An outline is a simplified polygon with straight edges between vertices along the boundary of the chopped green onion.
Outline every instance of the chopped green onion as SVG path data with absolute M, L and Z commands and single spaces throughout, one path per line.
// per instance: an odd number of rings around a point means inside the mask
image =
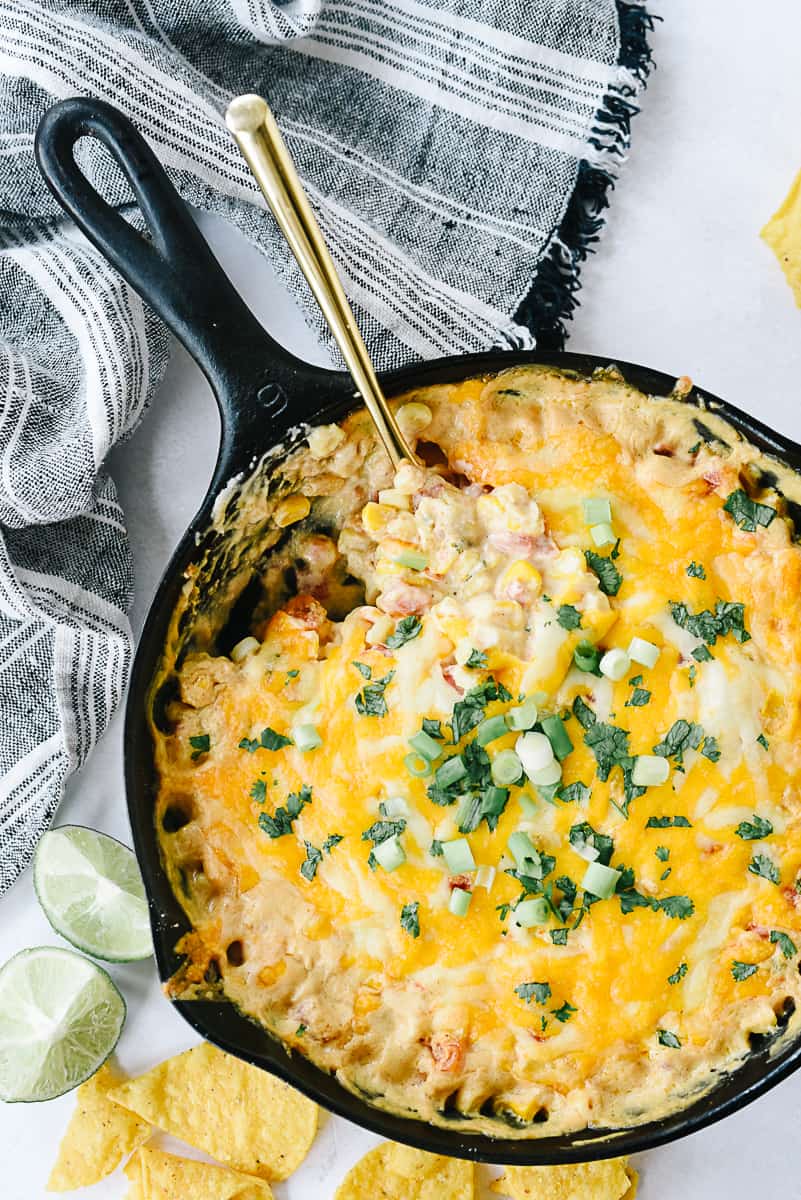
M 420 731 L 409 739 L 409 744 L 415 751 L 429 762 L 433 762 L 441 756 L 443 747 L 439 742 L 424 731 Z
M 563 760 L 571 753 L 574 748 L 563 721 L 559 715 L 553 715 L 543 719 L 541 723 L 543 731 L 550 742 L 555 756 L 559 761 Z
M 302 724 L 293 729 L 293 739 L 298 750 L 302 752 L 308 752 L 318 747 L 322 744 L 323 740 L 316 727 L 312 724 Z
M 582 503 L 585 522 L 589 525 L 592 526 L 611 522 L 611 505 L 608 499 L 596 498 L 586 498 Z
M 593 845 L 586 841 L 584 842 L 577 842 L 573 846 L 574 851 L 588 863 L 595 862 L 600 856 L 599 850 Z
M 472 892 L 459 888 L 454 888 L 451 892 L 449 904 L 449 911 L 454 915 L 460 917 L 465 917 L 469 909 L 472 899 Z
M 426 777 L 432 773 L 432 767 L 430 761 L 420 754 L 410 753 L 404 757 L 404 764 L 409 772 L 414 776 L 420 778 Z
M 609 899 L 614 893 L 618 882 L 621 877 L 621 872 L 598 862 L 590 862 L 587 867 L 581 885 L 584 890 L 602 899 Z
M 534 773 L 547 767 L 554 759 L 553 748 L 549 739 L 546 735 L 540 732 L 530 731 L 520 735 L 515 744 L 515 750 L 527 775 L 531 778 Z
M 661 653 L 660 648 L 651 642 L 636 636 L 631 641 L 628 650 L 628 655 L 631 660 L 651 669 L 656 665 Z
M 447 788 L 462 779 L 467 775 L 467 769 L 461 755 L 455 755 L 448 759 L 438 767 L 435 773 L 436 782 L 440 787 Z
M 525 817 L 534 817 L 538 811 L 536 803 L 531 796 L 524 792 L 518 796 L 518 801 Z
M 616 648 L 606 652 L 600 659 L 599 668 L 602 674 L 613 681 L 618 681 L 626 675 L 631 665 L 629 655 L 621 649 Z
M 476 740 L 481 747 L 485 746 L 508 732 L 507 724 L 503 715 L 496 715 L 480 722 L 477 729 Z
M 459 798 L 459 806 L 457 812 L 457 825 L 461 833 L 469 833 L 476 829 L 481 819 L 481 808 L 482 804 L 481 797 L 472 793 L 466 793 Z
M 392 872 L 406 861 L 406 856 L 398 836 L 394 835 L 374 846 L 373 853 L 378 863 L 388 872 Z
M 508 728 L 516 732 L 530 730 L 537 721 L 538 713 L 537 705 L 533 698 L 527 698 L 522 704 L 507 711 L 505 718 Z
M 574 663 L 579 670 L 589 673 L 598 674 L 601 652 L 586 639 L 580 642 L 574 649 L 573 655 Z
M 480 812 L 481 816 L 499 816 L 504 812 L 509 796 L 508 788 L 504 786 L 494 786 L 490 785 L 484 790 L 481 801 Z
M 383 816 L 390 818 L 407 817 L 409 814 L 409 807 L 405 798 L 400 796 L 393 796 L 386 799 L 381 806 L 381 812 Z
M 539 854 L 527 833 L 520 830 L 513 832 L 506 845 L 515 862 L 518 870 L 523 870 L 525 863 L 537 863 L 539 859 Z
M 547 900 L 543 897 L 523 899 L 513 910 L 513 920 L 519 927 L 528 928 L 547 923 L 550 914 L 550 910 Z
M 461 874 L 475 870 L 476 864 L 468 841 L 464 838 L 459 838 L 442 842 L 442 852 L 449 870 L 453 874 Z
M 668 759 L 657 755 L 641 755 L 636 757 L 631 776 L 633 785 L 638 787 L 643 786 L 654 786 L 664 783 L 668 779 L 670 771 Z
M 479 887 L 483 887 L 489 892 L 492 888 L 496 874 L 496 867 L 488 865 L 483 865 L 478 868 L 475 878 L 474 886 Z
M 251 654 L 260 648 L 260 643 L 254 636 L 247 636 L 238 642 L 231 650 L 229 656 L 234 663 L 239 663 Z
M 617 539 L 616 534 L 609 523 L 605 522 L 591 526 L 590 530 L 590 534 L 594 543 L 598 547 L 616 543 Z
M 491 776 L 495 784 L 503 789 L 518 782 L 523 774 L 523 769 L 521 761 L 517 753 L 512 749 L 506 749 L 499 752 L 491 762 Z
M 549 765 L 539 770 L 529 774 L 530 781 L 540 788 L 547 788 L 559 783 L 562 777 L 562 768 L 560 763 L 555 758 Z
M 410 551 L 403 551 L 395 557 L 394 562 L 398 565 L 406 567 L 416 571 L 422 571 L 426 569 L 428 565 L 428 555 L 421 552 L 409 550 Z

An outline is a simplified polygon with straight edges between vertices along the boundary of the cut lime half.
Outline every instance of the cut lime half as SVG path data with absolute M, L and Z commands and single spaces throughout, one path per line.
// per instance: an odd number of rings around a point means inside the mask
M 39 902 L 54 929 L 84 953 L 109 961 L 128 961 L 145 958 L 153 954 L 147 903 L 141 876 L 133 852 L 109 836 L 84 827 L 68 825 L 49 830 L 40 840 L 34 861 L 34 883 Z
M 0 1099 L 9 1102 L 31 1102 L 51 1099 L 75 1087 L 95 1073 L 116 1046 L 125 1019 L 126 1007 L 122 996 L 105 970 L 73 951 L 52 947 L 39 947 L 20 952 L 0 968 Z

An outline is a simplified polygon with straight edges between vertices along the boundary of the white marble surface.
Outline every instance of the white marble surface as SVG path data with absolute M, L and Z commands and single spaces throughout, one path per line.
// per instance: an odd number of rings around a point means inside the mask
M 573 323 L 570 348 L 651 364 L 670 373 L 689 373 L 708 388 L 800 440 L 801 320 L 776 264 L 757 235 L 801 164 L 797 114 L 801 105 L 801 77 L 797 56 L 801 19 L 797 0 L 775 0 L 762 6 L 743 0 L 662 0 L 657 7 L 667 18 L 653 39 L 659 65 L 636 125 L 634 150 L 614 198 L 611 220 L 598 253 L 586 269 L 581 311 Z M 214 458 L 219 425 L 209 390 L 185 355 L 177 351 L 158 399 L 133 439 L 113 454 L 111 465 L 127 512 L 139 586 L 132 616 L 138 630 L 165 562 L 205 489 Z M 744 1200 L 801 1197 L 801 1074 L 738 1115 L 681 1143 L 641 1156 L 641 1200 Z M 4 1200 L 38 1200 L 73 1102 L 69 1097 L 36 1107 L 0 1105 L 0 1194 Z M 124 1068 L 135 1072 L 192 1043 L 194 1036 L 158 992 L 152 963 L 113 969 L 128 999 L 129 1018 L 119 1051 Z M 121 719 L 117 718 L 87 767 L 71 783 L 58 820 L 90 824 L 128 840 L 121 769 Z M 224 261 L 272 333 L 299 353 L 320 358 L 301 319 L 270 273 L 229 230 L 205 224 Z M 280 1200 L 328 1200 L 348 1166 L 376 1139 L 338 1119 L 327 1119 L 309 1160 L 292 1180 L 275 1188 Z M 0 961 L 22 947 L 58 941 L 37 907 L 28 873 L 0 903 Z M 125 1180 L 116 1175 L 90 1192 L 98 1200 L 123 1196 Z

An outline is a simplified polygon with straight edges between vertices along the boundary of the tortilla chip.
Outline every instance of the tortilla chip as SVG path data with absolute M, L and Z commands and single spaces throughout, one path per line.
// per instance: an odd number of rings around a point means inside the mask
M 109 1094 L 113 1100 L 148 1121 L 234 1169 L 270 1180 L 284 1180 L 300 1165 L 311 1147 L 317 1128 L 318 1110 L 315 1104 L 268 1073 L 227 1054 L 208 1043 L 203 1043 L 162 1063 L 145 1074 L 122 1084 Z
M 801 308 L 801 172 L 799 172 L 785 200 L 761 232 L 761 236 L 774 252 L 794 294 L 797 305 Z
M 122 1082 L 123 1077 L 107 1062 L 88 1080 L 76 1090 L 76 1106 L 61 1142 L 57 1160 L 52 1169 L 47 1186 L 48 1191 L 60 1192 L 91 1186 L 114 1171 L 123 1158 L 145 1142 L 151 1133 L 149 1124 L 110 1100 L 107 1093 Z
M 125 1172 L 132 1184 L 126 1200 L 189 1200 L 251 1200 L 272 1200 L 273 1194 L 268 1184 L 249 1175 L 206 1163 L 173 1155 L 149 1146 L 137 1151 L 126 1165 Z
M 369 1151 L 351 1169 L 336 1191 L 335 1200 L 392 1200 L 475 1200 L 475 1168 L 473 1163 L 431 1154 L 387 1141 Z
M 557 1166 L 505 1167 L 503 1176 L 491 1184 L 492 1190 L 513 1200 L 635 1200 L 637 1173 L 628 1168 L 628 1158 L 618 1158 L 584 1164 L 572 1164 Z

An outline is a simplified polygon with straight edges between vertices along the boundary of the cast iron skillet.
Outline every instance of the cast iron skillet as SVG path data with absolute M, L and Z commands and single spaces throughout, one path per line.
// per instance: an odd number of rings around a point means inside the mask
M 137 854 L 148 893 L 157 964 L 163 981 L 180 965 L 173 946 L 189 925 L 163 870 L 153 819 L 156 779 L 146 713 L 149 687 L 161 654 L 170 617 L 188 565 L 199 561 L 215 498 L 232 475 L 251 470 L 255 460 L 303 421 L 313 425 L 339 419 L 355 405 L 352 384 L 344 373 L 316 368 L 299 360 L 271 340 L 235 292 L 149 147 L 124 116 L 103 101 L 79 98 L 62 101 L 46 112 L 36 135 L 37 162 L 50 188 L 76 224 L 160 316 L 199 364 L 214 390 L 223 424 L 220 451 L 210 489 L 163 576 L 142 632 L 128 696 L 125 731 L 125 773 L 129 811 Z M 598 1130 L 527 1140 L 467 1134 L 464 1121 L 455 1114 L 451 1128 L 435 1127 L 419 1119 L 389 1114 L 341 1086 L 336 1079 L 281 1044 L 227 1003 L 178 1002 L 174 1005 L 197 1033 L 226 1050 L 277 1075 L 333 1111 L 381 1135 L 437 1153 L 492 1162 L 523 1165 L 587 1160 L 646 1150 L 699 1129 L 744 1106 L 801 1065 L 801 1042 L 771 1046 L 773 1038 L 755 1038 L 751 1054 L 735 1072 L 723 1076 L 711 1091 L 675 1115 L 628 1129 Z M 390 397 L 413 387 L 445 383 L 526 363 L 545 363 L 588 375 L 611 360 L 581 354 L 492 351 L 413 365 L 384 375 L 381 382 Z M 126 174 L 150 230 L 147 241 L 104 201 L 75 164 L 74 145 L 84 135 L 100 138 Z M 741 411 L 696 390 L 686 400 L 690 405 L 713 402 L 723 416 L 752 443 L 796 470 L 801 470 L 801 448 Z M 671 377 L 638 365 L 616 362 L 628 382 L 650 395 L 668 395 L 675 384 Z M 699 415 L 699 435 L 708 434 Z

